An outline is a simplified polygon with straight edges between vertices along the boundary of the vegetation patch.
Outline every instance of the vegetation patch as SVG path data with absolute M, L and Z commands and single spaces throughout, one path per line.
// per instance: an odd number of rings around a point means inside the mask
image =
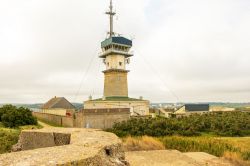
M 0 128 L 0 154 L 8 152 L 11 150 L 12 145 L 16 144 L 18 141 L 19 136 L 20 132 L 20 130 L 16 129 L 10 129 Z
M 180 136 L 176 136 L 154 137 L 144 136 L 142 137 L 128 137 L 122 138 L 125 151 L 137 151 L 160 150 L 166 149 L 173 150 L 178 150 L 182 152 L 205 152 L 214 155 L 218 157 L 223 157 L 229 160 L 237 165 L 243 165 L 241 166 L 250 165 L 250 158 L 249 160 L 250 149 L 248 148 L 250 145 L 250 137 L 234 138 L 225 138 L 209 136 L 188 137 Z
M 37 120 L 36 118 L 32 116 L 32 112 L 29 109 L 21 107 L 17 108 L 16 106 L 10 105 L 4 105 L 4 106 L 0 108 L 0 122 L 6 127 L 14 128 L 17 127 L 27 125 L 37 125 Z
M 158 150 L 162 149 L 162 146 L 167 149 L 175 149 L 184 152 L 206 152 L 213 155 L 226 158 L 239 165 L 250 165 L 250 137 L 242 137 L 250 135 L 250 112 L 215 112 L 217 113 L 212 113 L 200 115 L 196 114 L 188 117 L 174 118 L 164 118 L 160 117 L 156 118 L 140 119 L 131 119 L 128 121 L 115 124 L 112 129 L 107 130 L 114 133 L 121 137 L 122 137 L 125 149 L 130 151 L 137 150 Z
M 41 128 L 41 126 L 37 125 L 37 120 L 36 118 L 32 116 L 32 112 L 29 109 L 21 107 L 18 108 L 14 106 L 10 105 L 5 105 L 1 107 L 0 108 L 0 154 L 3 153 L 9 152 L 11 151 L 11 147 L 18 142 L 19 135 L 21 131 L 21 130 L 30 129 L 34 129 Z
M 157 117 L 159 118 L 137 119 L 133 119 L 115 124 L 112 129 L 107 130 L 116 134 L 120 137 L 131 136 L 142 136 L 146 135 L 155 137 L 170 136 L 176 135 L 183 136 L 199 136 L 204 134 L 204 133 L 217 136 L 226 136 L 230 137 L 239 136 L 246 136 L 250 135 L 250 112 L 220 112 L 216 113 L 212 113 L 200 115 L 199 114 L 195 114 L 188 117 L 174 118 L 165 118 Z
M 159 139 L 163 142 L 164 146 L 165 144 L 166 149 L 176 149 L 182 152 L 205 152 L 214 155 L 221 158 L 226 151 L 235 152 L 239 152 L 240 150 L 240 148 L 234 146 L 230 143 L 227 141 L 219 139 L 212 137 L 187 137 L 173 136 L 171 137 L 163 137 Z
M 155 138 L 147 136 L 142 136 L 144 137 L 129 137 L 123 138 L 123 142 L 124 150 L 127 151 L 142 151 L 159 150 L 164 150 L 165 148 L 164 144 L 159 140 Z

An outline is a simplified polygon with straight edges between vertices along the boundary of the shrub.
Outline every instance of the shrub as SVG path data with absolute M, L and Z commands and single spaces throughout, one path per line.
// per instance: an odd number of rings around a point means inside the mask
M 198 136 L 205 133 L 210 133 L 220 136 L 248 136 L 250 133 L 250 112 L 227 112 L 223 113 L 214 113 L 199 115 L 200 114 L 195 114 L 188 117 L 174 118 L 165 118 L 157 117 L 159 118 L 137 119 L 133 119 L 115 124 L 112 129 L 107 130 L 116 134 L 120 137 L 129 136 L 141 136 L 146 135 L 155 137 L 166 136 L 166 135 L 170 136 L 174 135 L 189 136 Z
M 14 128 L 12 127 L 17 127 L 25 125 L 37 125 L 37 120 L 36 118 L 32 116 L 32 112 L 29 109 L 21 107 L 19 108 L 16 107 L 11 105 L 6 105 L 1 108 L 0 109 L 0 116 L 1 114 L 0 120 L 3 124 L 5 127 L 9 127 Z
M 20 133 L 20 130 L 10 129 L 0 129 L 0 155 L 1 153 L 10 152 L 12 145 L 16 144 L 18 142 L 18 138 Z

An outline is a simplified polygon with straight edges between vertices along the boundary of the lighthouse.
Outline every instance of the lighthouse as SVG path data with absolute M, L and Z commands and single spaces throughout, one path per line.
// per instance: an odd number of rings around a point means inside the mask
M 103 97 L 98 99 L 94 99 L 90 98 L 89 100 L 84 102 L 84 109 L 98 109 L 121 108 L 130 108 L 131 115 L 149 115 L 149 100 L 143 100 L 141 96 L 139 99 L 134 98 L 130 98 L 128 94 L 128 81 L 127 76 L 129 72 L 126 68 L 126 65 L 130 63 L 130 59 L 133 55 L 131 49 L 133 45 L 133 41 L 122 36 L 116 34 L 114 31 L 113 19 L 116 14 L 113 9 L 113 5 L 112 0 L 110 0 L 110 4 L 109 9 L 106 13 L 109 17 L 109 29 L 108 36 L 105 40 L 101 42 L 101 53 L 99 54 L 99 58 L 102 58 L 105 66 L 105 70 L 103 71 L 104 75 L 104 84 Z
M 133 55 L 130 51 L 130 50 L 132 46 L 132 41 L 124 37 L 115 35 L 114 31 L 113 30 L 113 18 L 116 13 L 113 10 L 112 0 L 111 0 L 109 10 L 106 14 L 109 15 L 110 21 L 110 30 L 108 33 L 109 37 L 106 39 L 101 43 L 101 47 L 102 51 L 99 57 L 102 58 L 104 63 L 107 69 L 103 71 L 104 75 L 104 93 L 103 97 L 105 98 L 114 97 L 128 97 L 128 90 L 127 75 L 129 71 L 127 70 L 126 69 L 126 65 L 130 63 L 130 59 Z

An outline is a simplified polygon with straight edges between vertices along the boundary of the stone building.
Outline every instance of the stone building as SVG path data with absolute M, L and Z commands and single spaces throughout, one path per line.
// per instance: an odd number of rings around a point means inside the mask
M 68 115 L 72 115 L 75 110 L 75 108 L 68 100 L 63 97 L 55 97 L 51 99 L 41 107 L 41 112 L 44 113 L 58 115 L 66 116 L 68 113 Z
M 112 108 L 129 108 L 132 115 L 149 115 L 149 101 L 147 100 L 130 98 L 128 95 L 128 83 L 127 76 L 129 72 L 126 68 L 126 65 L 130 63 L 130 59 L 134 54 L 130 51 L 132 47 L 132 41 L 124 37 L 115 35 L 113 31 L 113 17 L 116 13 L 113 12 L 112 0 L 110 6 L 110 10 L 105 14 L 108 14 L 110 18 L 110 28 L 109 37 L 101 43 L 101 47 L 102 51 L 99 57 L 102 58 L 104 63 L 107 69 L 103 71 L 104 75 L 104 91 L 103 98 L 94 100 L 90 98 L 89 100 L 84 102 L 84 109 L 100 109 L 107 108 L 105 109 Z
M 196 113 L 194 114 L 200 114 L 207 113 L 209 112 L 209 108 L 210 108 L 209 104 L 186 104 L 184 105 L 178 109 L 175 113 L 177 115 L 185 114 L 187 115 Z

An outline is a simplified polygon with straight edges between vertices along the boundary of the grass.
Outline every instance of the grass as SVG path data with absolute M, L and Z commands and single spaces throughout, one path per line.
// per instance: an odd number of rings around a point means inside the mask
M 16 144 L 18 142 L 18 138 L 20 133 L 20 130 L 16 129 L 12 129 L 0 128 L 0 154 L 8 152 L 10 152 L 12 145 Z
M 124 150 L 127 151 L 141 151 L 158 150 L 164 150 L 165 148 L 162 142 L 157 139 L 156 139 L 152 137 L 145 136 L 141 137 L 129 137 L 123 138 L 123 142 Z
M 52 127 L 62 127 L 63 129 L 63 127 L 57 124 L 49 122 L 50 121 L 46 121 L 44 120 L 39 119 L 37 120 L 48 125 Z
M 11 128 L 6 128 L 3 126 L 1 122 L 0 123 L 0 154 L 8 152 L 10 152 L 13 145 L 17 143 L 18 141 L 19 136 L 21 131 L 23 130 L 34 129 L 38 129 L 43 127 L 39 125 L 36 126 L 34 125 L 20 126 L 19 128 L 15 128 L 9 129 Z
M 176 149 L 182 152 L 205 152 L 216 156 L 219 157 L 223 156 L 224 152 L 228 151 L 233 152 L 241 151 L 240 150 L 240 148 L 236 147 L 224 140 L 218 139 L 215 138 L 217 137 L 185 137 L 177 136 L 173 136 L 171 137 L 163 137 L 159 139 L 163 142 L 163 143 L 167 149 Z
M 155 150 L 170 149 L 174 149 L 178 150 L 182 152 L 205 152 L 214 155 L 218 157 L 223 157 L 238 165 L 246 166 L 244 165 L 250 165 L 250 137 L 236 137 L 238 138 L 230 137 L 221 137 L 207 136 L 191 137 L 175 136 L 157 137 L 153 137 L 143 136 L 141 137 L 130 137 L 122 138 L 124 147 L 126 151 Z

